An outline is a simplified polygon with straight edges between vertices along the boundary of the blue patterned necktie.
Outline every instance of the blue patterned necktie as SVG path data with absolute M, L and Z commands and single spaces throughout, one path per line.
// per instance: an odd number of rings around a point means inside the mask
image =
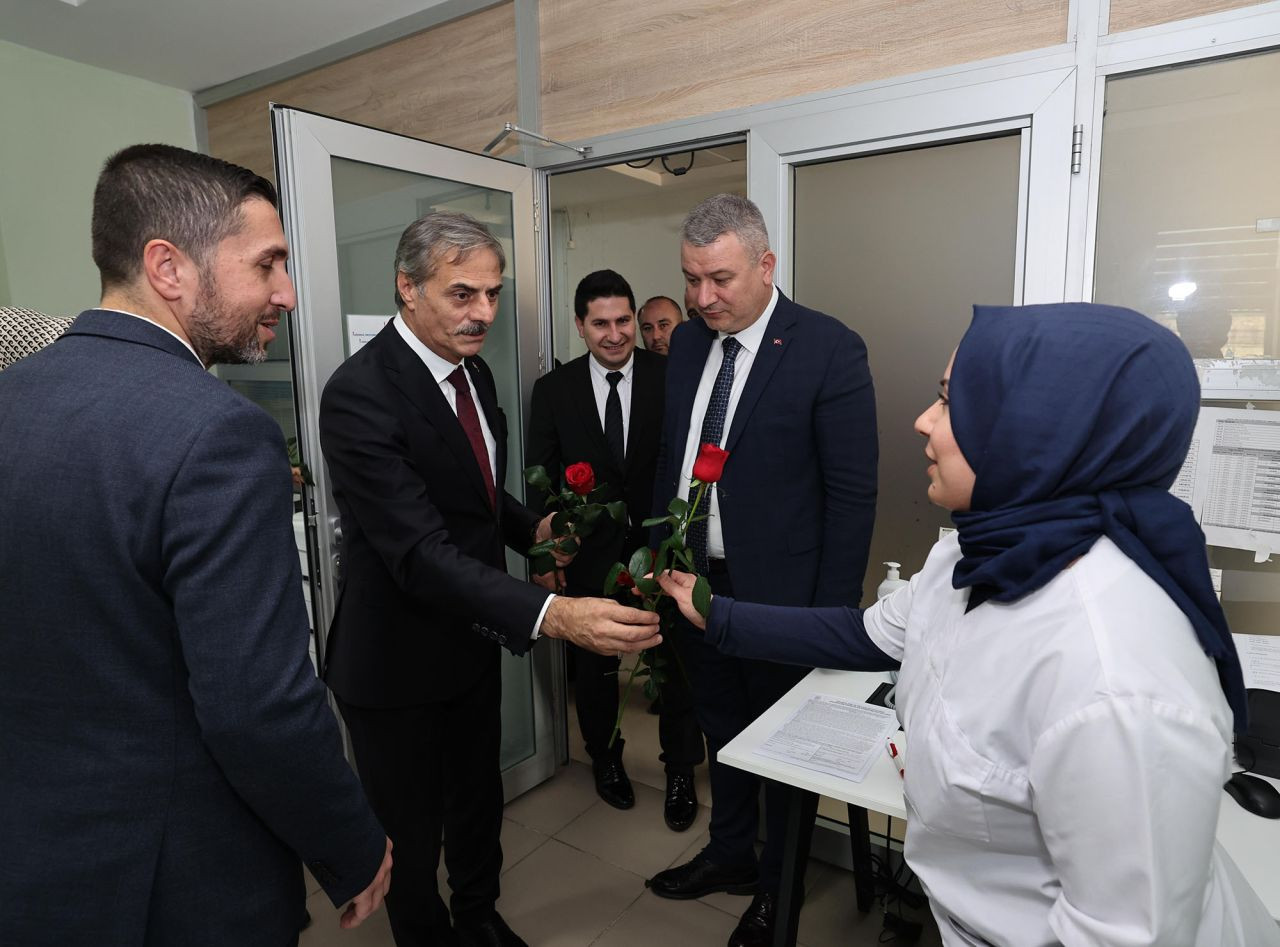
M 698 446 L 709 443 L 720 446 L 733 382 L 736 357 L 742 346 L 734 337 L 728 336 L 722 341 L 723 359 L 714 383 L 703 421 Z M 695 566 L 700 574 L 706 575 L 708 568 L 708 520 L 704 519 L 690 524 L 687 533 L 687 544 L 693 553 Z M 693 516 L 699 516 L 710 511 L 711 499 L 710 494 L 715 485 L 708 488 Z

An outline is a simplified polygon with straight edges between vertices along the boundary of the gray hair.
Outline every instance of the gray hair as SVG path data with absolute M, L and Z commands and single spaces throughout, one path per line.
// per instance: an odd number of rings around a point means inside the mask
M 768 235 L 763 216 L 755 203 L 742 196 L 724 193 L 707 198 L 699 203 L 686 217 L 682 226 L 682 238 L 684 242 L 696 247 L 707 247 L 728 232 L 734 234 L 754 259 L 759 260 L 770 249 Z
M 395 255 L 395 271 L 409 277 L 415 287 L 420 287 L 434 275 L 442 261 L 462 262 L 477 250 L 490 250 L 497 256 L 500 270 L 505 270 L 506 260 L 502 246 L 485 225 L 466 214 L 451 212 L 432 212 L 421 217 L 407 227 L 399 241 Z M 405 304 L 397 287 L 395 293 L 396 308 L 400 309 Z

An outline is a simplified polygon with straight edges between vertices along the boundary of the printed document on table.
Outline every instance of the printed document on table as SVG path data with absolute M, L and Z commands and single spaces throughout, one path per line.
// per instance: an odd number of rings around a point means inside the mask
M 1209 544 L 1254 551 L 1260 562 L 1273 552 L 1280 552 L 1280 412 L 1240 409 L 1202 408 L 1188 457 L 1171 491 L 1190 504 L 1199 521 Z
M 755 750 L 756 754 L 860 783 L 870 770 L 878 755 L 884 753 L 885 740 L 899 727 L 896 715 L 892 710 L 832 695 L 818 694 L 812 696 L 761 746 Z
M 1241 664 L 1246 688 L 1253 688 L 1280 691 L 1280 636 L 1233 634 L 1233 638 Z

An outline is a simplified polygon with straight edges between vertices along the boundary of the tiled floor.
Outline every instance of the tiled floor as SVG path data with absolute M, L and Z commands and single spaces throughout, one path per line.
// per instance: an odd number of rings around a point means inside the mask
M 706 844 L 710 801 L 704 765 L 697 770 L 697 791 L 703 806 L 694 825 L 686 833 L 672 833 L 661 820 L 665 777 L 658 759 L 657 718 L 645 713 L 645 701 L 637 694 L 623 724 L 628 740 L 624 761 L 636 789 L 637 805 L 626 812 L 611 808 L 597 798 L 587 760 L 572 721 L 571 762 L 552 779 L 507 805 L 503 831 L 504 867 L 499 911 L 512 928 L 534 947 L 723 947 L 750 898 L 717 894 L 695 901 L 670 901 L 655 897 L 644 888 L 644 880 L 665 867 L 684 862 Z M 802 947 L 859 947 L 904 941 L 880 941 L 882 916 L 876 909 L 864 916 L 855 911 L 852 875 L 814 860 L 806 873 L 807 897 L 801 919 L 799 939 Z M 308 905 L 315 922 L 301 937 L 301 947 L 393 947 L 385 912 L 380 912 L 353 932 L 338 929 L 335 911 L 312 881 Z M 918 943 L 930 947 L 941 942 L 931 925 Z

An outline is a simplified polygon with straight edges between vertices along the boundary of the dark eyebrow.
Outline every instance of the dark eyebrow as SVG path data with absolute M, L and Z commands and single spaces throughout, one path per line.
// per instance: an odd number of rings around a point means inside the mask
M 472 293 L 484 291 L 480 288 L 460 281 L 452 284 L 445 290 L 448 292 L 463 290 Z M 500 291 L 502 287 L 501 283 L 489 288 L 495 291 Z
M 260 254 L 261 257 L 269 257 L 273 259 L 288 259 L 289 253 L 287 246 L 281 245 L 273 245 L 263 249 Z

